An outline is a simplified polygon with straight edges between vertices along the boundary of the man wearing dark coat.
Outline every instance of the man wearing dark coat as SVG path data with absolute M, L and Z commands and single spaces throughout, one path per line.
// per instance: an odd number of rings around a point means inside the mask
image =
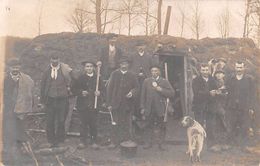
M 139 75 L 137 76 L 145 79 L 151 76 L 150 70 L 151 66 L 159 64 L 158 56 L 156 55 L 149 55 L 145 50 L 146 46 L 144 45 L 146 44 L 140 43 L 136 46 L 137 50 L 137 53 L 132 57 L 131 62 L 132 60 L 130 70 L 136 74 Z
M 122 56 L 122 51 L 116 46 L 116 42 L 117 38 L 115 37 L 114 37 L 109 40 L 109 45 L 103 49 L 101 51 L 100 60 L 102 63 L 101 72 L 102 76 L 106 81 L 109 78 L 111 73 L 119 67 L 119 60 Z
M 69 95 L 71 95 L 70 87 L 71 85 L 71 73 L 72 69 L 68 65 L 61 63 L 59 57 L 53 54 L 50 61 L 50 65 L 47 70 L 43 74 L 41 82 L 41 94 L 40 99 L 42 106 L 46 109 L 47 115 L 47 129 L 46 129 L 49 146 L 58 146 L 59 143 L 63 143 L 65 139 L 65 122 L 66 118 L 69 108 Z
M 95 61 L 88 60 L 88 61 L 81 62 L 84 67 L 84 72 L 75 82 L 72 87 L 72 91 L 77 97 L 77 110 L 79 111 L 81 123 L 80 135 L 80 139 L 81 143 L 79 144 L 79 148 L 83 148 L 85 147 L 87 142 L 88 132 L 89 130 L 90 136 L 91 144 L 93 148 L 98 148 L 98 145 L 96 144 L 97 132 L 97 119 L 98 111 L 96 107 L 95 109 L 95 96 L 97 96 L 97 102 L 99 106 L 101 103 L 100 97 L 101 93 L 103 93 L 105 89 L 102 79 L 99 80 L 99 90 L 97 91 L 96 92 L 97 75 L 94 71 L 94 66 L 97 65 L 93 62 Z
M 166 128 L 164 120 L 165 111 L 167 111 L 166 104 L 167 97 L 168 98 L 170 98 L 174 96 L 174 90 L 169 82 L 165 79 L 160 76 L 160 70 L 159 66 L 152 66 L 151 69 L 151 74 L 152 76 L 144 80 L 142 87 L 141 98 L 141 115 L 142 113 L 144 119 L 147 121 L 147 125 L 145 129 L 147 133 L 149 138 L 147 141 L 148 145 L 143 148 L 147 149 L 152 147 L 155 138 L 157 138 L 157 142 L 159 147 L 159 149 L 163 150 L 162 143 L 163 143 L 166 132 Z M 157 135 L 154 134 L 157 133 Z
M 201 125 L 205 125 L 206 115 L 207 110 L 208 112 L 208 107 L 210 96 L 210 91 L 211 89 L 210 84 L 212 84 L 214 82 L 209 72 L 209 68 L 208 64 L 206 64 L 202 63 L 200 66 L 200 75 L 193 79 L 192 84 L 192 88 L 194 96 L 193 98 L 192 109 L 193 113 L 194 111 L 195 120 L 199 122 Z
M 233 143 L 237 144 L 243 147 L 244 146 L 248 143 L 248 137 L 251 129 L 251 121 L 250 116 L 251 118 L 254 114 L 255 107 L 256 101 L 256 90 L 254 81 L 253 77 L 248 74 L 245 73 L 245 66 L 244 62 L 240 61 L 238 61 L 235 65 L 235 74 L 230 77 L 231 78 L 227 80 L 227 86 L 228 96 L 227 100 L 228 118 L 230 125 L 229 141 Z
M 108 110 L 111 111 L 116 125 L 113 126 L 112 131 L 112 142 L 109 147 L 113 148 L 120 144 L 121 142 L 126 141 L 132 139 L 131 125 L 132 121 L 132 114 L 134 106 L 134 99 L 138 91 L 139 87 L 138 81 L 136 75 L 128 70 L 129 64 L 129 60 L 126 56 L 120 59 L 120 68 L 111 73 L 107 87 L 107 93 L 106 102 L 108 106 Z

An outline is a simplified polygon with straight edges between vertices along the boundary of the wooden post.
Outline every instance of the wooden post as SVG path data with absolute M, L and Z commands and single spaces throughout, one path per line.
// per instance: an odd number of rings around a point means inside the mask
M 166 20 L 165 21 L 164 30 L 163 34 L 166 35 L 168 34 L 168 30 L 170 21 L 171 11 L 171 6 L 168 6 L 167 9 Z

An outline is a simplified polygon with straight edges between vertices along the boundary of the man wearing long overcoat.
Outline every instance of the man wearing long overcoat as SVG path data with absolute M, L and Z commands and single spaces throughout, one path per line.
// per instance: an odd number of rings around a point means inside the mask
M 112 141 L 111 148 L 116 146 L 120 144 L 121 142 L 126 141 L 132 139 L 131 127 L 132 119 L 132 114 L 134 106 L 134 98 L 135 98 L 138 91 L 139 87 L 138 81 L 136 75 L 128 70 L 129 63 L 129 59 L 126 57 L 124 57 L 120 59 L 120 68 L 116 70 L 111 74 L 107 88 L 107 94 L 106 101 L 108 106 L 108 110 L 111 111 L 115 122 L 118 123 L 113 127 L 112 136 Z
M 163 150 L 162 144 L 164 140 L 166 129 L 164 115 L 165 115 L 167 98 L 170 98 L 174 96 L 174 90 L 168 80 L 165 79 L 160 76 L 160 70 L 159 66 L 152 66 L 151 69 L 151 73 L 152 77 L 150 77 L 144 80 L 142 87 L 141 98 L 141 112 L 144 116 L 144 118 L 147 122 L 146 131 L 148 135 L 149 139 L 147 141 L 148 145 L 144 147 L 147 149 L 151 147 L 152 147 L 154 140 L 152 140 L 156 137 L 157 137 L 157 141 L 159 148 Z M 155 136 L 154 134 L 157 130 L 158 135 Z

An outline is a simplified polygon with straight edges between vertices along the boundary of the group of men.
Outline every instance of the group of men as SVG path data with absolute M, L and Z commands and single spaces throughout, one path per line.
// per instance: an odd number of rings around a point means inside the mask
M 202 63 L 200 66 L 200 75 L 193 80 L 192 87 L 194 95 L 192 108 L 196 121 L 197 121 L 206 128 L 207 136 L 207 147 L 211 150 L 225 150 L 226 145 L 237 145 L 243 148 L 249 144 L 249 138 L 253 131 L 252 127 L 256 106 L 256 85 L 253 77 L 246 72 L 245 62 L 241 61 L 235 61 L 235 72 L 231 73 L 227 70 L 225 59 L 221 58 L 213 63 Z M 217 65 L 219 67 L 211 67 Z
M 49 66 L 43 74 L 41 81 L 40 94 L 40 105 L 46 112 L 46 131 L 49 147 L 55 147 L 61 145 L 65 140 L 65 122 L 69 109 L 69 99 L 72 95 L 77 97 L 76 108 L 79 113 L 81 122 L 80 129 L 80 141 L 79 148 L 85 148 L 88 143 L 88 138 L 90 138 L 90 143 L 93 148 L 99 148 L 97 140 L 98 131 L 97 118 L 100 107 L 105 107 L 111 116 L 113 123 L 111 134 L 111 143 L 107 148 L 117 148 L 122 142 L 134 139 L 133 129 L 132 124 L 135 119 L 140 117 L 143 122 L 143 131 L 147 133 L 148 137 L 144 149 L 150 149 L 154 143 L 158 144 L 159 149 L 164 150 L 162 144 L 166 133 L 165 118 L 169 99 L 174 97 L 175 92 L 168 80 L 161 77 L 161 71 L 157 55 L 148 55 L 145 51 L 145 44 L 137 44 L 137 53 L 131 59 L 123 55 L 123 51 L 116 47 L 116 39 L 112 38 L 109 42 L 108 47 L 101 51 L 99 62 L 87 59 L 82 62 L 83 71 L 79 77 L 73 77 L 72 70 L 67 64 L 62 63 L 56 54 L 51 57 Z M 196 120 L 205 127 L 208 135 L 208 148 L 220 143 L 224 144 L 223 140 L 232 140 L 236 138 L 244 143 L 243 136 L 247 136 L 248 132 L 252 130 L 250 126 L 250 118 L 254 115 L 255 105 L 255 85 L 252 77 L 245 73 L 245 63 L 238 61 L 235 65 L 235 74 L 225 77 L 225 68 L 222 62 L 219 68 L 214 68 L 210 75 L 210 64 L 200 64 L 200 75 L 193 79 L 192 87 L 194 96 L 192 109 Z M 32 111 L 33 99 L 33 80 L 27 75 L 20 71 L 21 63 L 17 59 L 12 61 L 7 65 L 11 68 L 6 73 L 4 85 L 4 118 L 13 120 L 5 121 L 3 128 L 6 144 L 7 155 L 11 156 L 14 152 L 9 149 L 13 147 L 16 141 L 25 141 L 25 138 L 18 139 L 16 131 L 23 126 L 20 122 L 23 118 L 23 114 Z M 14 130 L 9 130 L 12 125 Z M 226 134 L 226 139 L 221 139 Z

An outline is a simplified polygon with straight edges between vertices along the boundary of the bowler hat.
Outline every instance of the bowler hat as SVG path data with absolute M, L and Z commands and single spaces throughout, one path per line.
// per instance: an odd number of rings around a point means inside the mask
M 119 63 L 121 63 L 125 62 L 130 63 L 132 61 L 128 58 L 130 57 L 124 56 L 123 56 L 119 59 Z
M 161 69 L 161 66 L 158 64 L 154 64 L 150 66 L 150 71 L 152 68 L 156 68 Z
M 96 66 L 96 64 L 94 60 L 87 59 L 89 60 L 85 60 L 81 62 L 81 63 L 84 67 L 86 63 L 90 63 L 94 65 L 92 66 Z

